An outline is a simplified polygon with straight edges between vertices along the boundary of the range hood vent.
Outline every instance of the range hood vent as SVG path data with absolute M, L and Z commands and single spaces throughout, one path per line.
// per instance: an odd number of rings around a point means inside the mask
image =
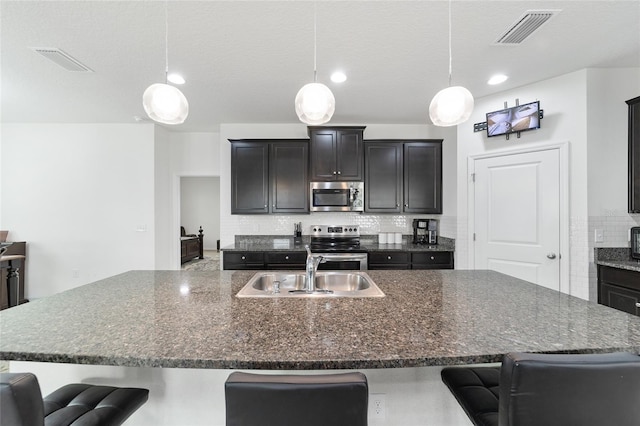
M 31 49 L 37 53 L 41 54 L 41 55 L 69 71 L 78 72 L 94 72 L 90 68 L 85 65 L 65 52 L 58 48 L 44 48 L 32 47 Z
M 499 45 L 514 45 L 522 43 L 527 38 L 553 17 L 558 14 L 560 10 L 528 10 L 493 43 Z

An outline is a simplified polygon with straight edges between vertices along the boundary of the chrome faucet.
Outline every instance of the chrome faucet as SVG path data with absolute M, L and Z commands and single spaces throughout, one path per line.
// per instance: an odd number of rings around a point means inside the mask
M 326 261 L 323 256 L 317 255 L 314 256 L 311 251 L 309 245 L 304 245 L 307 251 L 306 268 L 306 292 L 316 292 L 315 283 L 315 277 L 317 269 L 319 264 Z

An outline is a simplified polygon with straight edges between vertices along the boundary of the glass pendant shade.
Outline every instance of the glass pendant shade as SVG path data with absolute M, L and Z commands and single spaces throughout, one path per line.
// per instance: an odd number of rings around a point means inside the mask
M 328 87 L 320 83 L 309 83 L 302 87 L 297 94 L 295 100 L 295 110 L 301 122 L 311 125 L 318 125 L 326 123 L 330 120 L 335 111 L 335 97 Z
M 473 110 L 474 104 L 474 99 L 471 93 L 465 88 L 461 86 L 452 86 L 439 91 L 432 100 L 429 107 L 429 115 L 434 125 L 444 127 L 457 125 L 462 123 L 469 119 Z
M 175 87 L 167 84 L 156 83 L 150 86 L 146 89 L 143 95 L 143 107 L 150 118 L 155 121 L 166 124 L 179 124 L 183 123 L 188 115 L 189 109 L 188 101 L 181 91 Z

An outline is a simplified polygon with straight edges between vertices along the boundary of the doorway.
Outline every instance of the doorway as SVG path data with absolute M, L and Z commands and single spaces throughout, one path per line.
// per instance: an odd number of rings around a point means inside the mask
M 470 248 L 471 264 L 476 269 L 490 269 L 546 287 L 568 293 L 569 288 L 568 277 L 568 165 L 567 144 L 499 152 L 471 157 L 469 167 L 472 178 L 469 194 L 470 218 Z
M 199 227 L 202 227 L 204 235 L 203 246 L 205 253 L 217 253 L 218 245 L 220 238 L 220 176 L 180 176 L 179 191 L 179 218 L 180 226 L 184 227 L 187 234 L 198 234 Z

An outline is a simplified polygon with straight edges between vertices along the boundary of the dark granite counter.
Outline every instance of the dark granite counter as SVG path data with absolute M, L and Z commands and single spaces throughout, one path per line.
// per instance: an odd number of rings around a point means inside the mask
M 304 253 L 305 249 L 304 245 L 310 243 L 308 236 L 303 236 L 303 243 L 296 245 L 293 241 L 293 237 L 287 236 L 237 236 L 234 244 L 222 247 L 223 251 L 233 252 L 246 251 L 300 251 Z M 438 245 L 424 245 L 411 243 L 412 236 L 408 235 L 403 235 L 403 244 L 379 244 L 377 241 L 377 236 L 361 236 L 361 249 L 368 251 L 407 251 L 412 252 L 451 251 L 455 251 L 455 240 L 445 237 L 439 237 Z
M 130 366 L 229 369 L 342 369 L 389 368 L 474 363 L 497 362 L 504 353 L 511 351 L 596 353 L 624 350 L 640 353 L 640 318 L 593 303 L 572 297 L 491 271 L 394 271 L 367 271 L 386 294 L 384 298 L 239 299 L 235 296 L 255 271 L 190 272 L 186 271 L 132 271 L 0 312 L 0 359 L 13 360 Z
M 615 268 L 640 272 L 640 261 L 631 259 L 631 253 L 630 248 L 595 248 L 594 262 L 598 265 L 607 266 Z

